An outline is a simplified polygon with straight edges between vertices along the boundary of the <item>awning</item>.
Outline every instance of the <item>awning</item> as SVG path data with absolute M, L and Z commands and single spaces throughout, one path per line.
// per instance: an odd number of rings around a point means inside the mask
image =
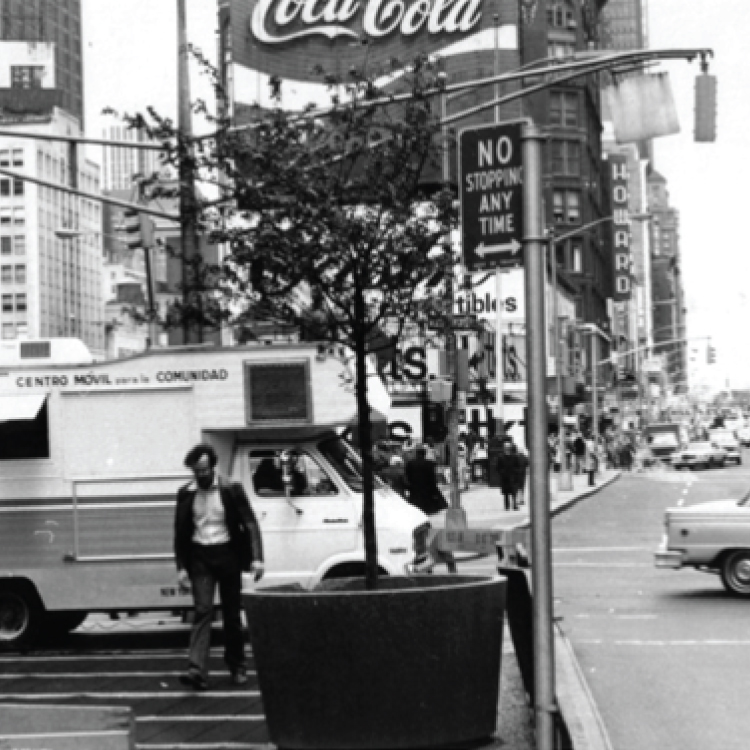
M 47 394 L 23 394 L 25 395 L 0 396 L 0 422 L 14 421 L 19 420 L 34 420 L 37 416 L 47 398 Z

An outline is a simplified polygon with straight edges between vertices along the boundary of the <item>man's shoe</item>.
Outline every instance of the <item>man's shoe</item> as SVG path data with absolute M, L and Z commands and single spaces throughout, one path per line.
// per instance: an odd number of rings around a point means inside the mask
M 238 686 L 242 686 L 248 683 L 248 678 L 247 674 L 243 671 L 233 671 L 231 677 L 231 681 L 233 685 Z
M 206 680 L 200 673 L 191 670 L 179 676 L 179 680 L 182 685 L 189 687 L 197 691 L 205 691 L 208 687 Z

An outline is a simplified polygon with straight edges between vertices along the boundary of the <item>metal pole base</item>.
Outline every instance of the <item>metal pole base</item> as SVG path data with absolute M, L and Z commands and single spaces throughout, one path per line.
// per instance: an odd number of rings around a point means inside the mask
M 568 491 L 568 492 L 573 490 L 573 484 L 572 473 L 567 470 L 562 470 L 556 475 L 557 479 L 557 488 L 558 492 L 563 491 Z

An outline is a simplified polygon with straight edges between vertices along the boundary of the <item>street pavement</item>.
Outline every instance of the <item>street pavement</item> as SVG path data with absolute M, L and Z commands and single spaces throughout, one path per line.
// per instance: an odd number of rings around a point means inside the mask
M 571 644 L 556 623 L 553 629 L 555 641 L 555 682 L 558 707 L 568 733 L 571 750 L 611 750 L 611 746 L 598 710 L 575 656 Z M 506 626 L 503 650 L 497 729 L 495 736 L 474 748 L 484 750 L 536 750 L 534 735 L 534 714 L 529 702 L 510 635 Z M 504 511 L 500 488 L 474 484 L 461 492 L 461 507 L 465 509 L 469 528 L 483 528 L 506 529 L 527 527 L 530 522 L 528 500 L 516 511 Z M 559 476 L 553 473 L 550 478 L 550 513 L 553 517 L 596 493 L 617 479 L 621 472 L 614 470 L 605 470 L 597 473 L 594 486 L 589 486 L 588 475 L 571 475 L 569 484 L 559 489 Z
M 572 750 L 612 750 L 600 717 L 569 641 L 555 624 L 555 673 L 558 704 L 570 737 Z M 494 736 L 481 743 L 472 743 L 471 750 L 536 750 L 534 735 L 534 719 L 522 678 L 508 626 L 504 634 L 497 730 Z M 530 523 L 528 503 L 522 504 L 518 511 L 504 511 L 502 496 L 498 488 L 474 484 L 461 492 L 461 506 L 466 510 L 468 527 L 501 529 L 522 528 Z M 114 620 L 102 615 L 89 617 L 78 632 L 103 633 L 158 631 L 165 628 L 169 630 L 185 630 L 190 627 L 178 617 L 152 614 Z M 557 475 L 551 475 L 550 514 L 554 516 L 590 496 L 617 479 L 619 472 L 609 470 L 598 473 L 594 487 L 588 486 L 588 476 L 573 475 L 570 489 L 558 489 Z M 273 750 L 269 744 L 249 745 L 242 743 L 245 750 Z

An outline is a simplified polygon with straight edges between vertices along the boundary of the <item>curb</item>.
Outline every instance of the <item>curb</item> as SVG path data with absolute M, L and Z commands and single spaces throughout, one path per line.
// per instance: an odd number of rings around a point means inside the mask
M 555 650 L 556 694 L 559 710 L 566 727 L 572 747 L 576 750 L 613 750 L 605 727 L 597 706 L 569 641 L 556 622 L 554 628 Z

